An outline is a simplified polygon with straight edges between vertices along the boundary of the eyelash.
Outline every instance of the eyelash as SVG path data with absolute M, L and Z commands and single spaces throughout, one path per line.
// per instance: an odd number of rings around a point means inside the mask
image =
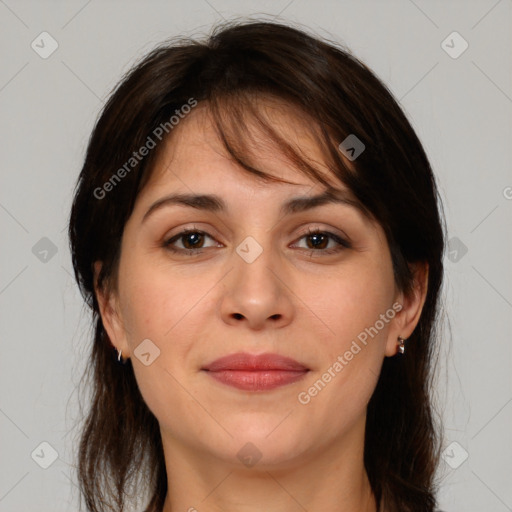
M 311 250 L 312 256 L 314 252 L 318 252 L 330 255 L 352 247 L 349 242 L 335 234 L 328 231 L 324 231 L 316 228 L 314 229 L 309 228 L 307 233 L 301 236 L 299 240 L 315 235 L 326 235 L 339 244 L 338 247 L 327 249 L 302 249 L 305 250 Z M 206 232 L 201 230 L 191 228 L 193 229 L 186 229 L 164 242 L 163 247 L 174 253 L 180 253 L 187 256 L 196 256 L 201 254 L 208 248 L 202 249 L 180 249 L 172 246 L 173 243 L 178 240 L 189 234 L 198 234 L 205 235 L 213 239 L 213 237 Z

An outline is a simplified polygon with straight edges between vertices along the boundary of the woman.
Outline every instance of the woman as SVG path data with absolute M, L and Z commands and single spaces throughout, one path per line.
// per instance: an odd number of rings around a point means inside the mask
M 69 230 L 75 276 L 94 317 L 95 335 L 89 368 L 94 395 L 81 438 L 78 466 L 81 489 L 88 511 L 119 510 L 134 501 L 147 511 L 386 511 L 433 511 L 436 504 L 435 471 L 439 456 L 440 431 L 430 400 L 445 234 L 434 176 L 420 141 L 389 91 L 370 70 L 347 51 L 298 29 L 276 23 L 248 22 L 219 26 L 206 41 L 180 40 L 154 50 L 126 75 L 109 99 L 92 133 L 73 202 Z

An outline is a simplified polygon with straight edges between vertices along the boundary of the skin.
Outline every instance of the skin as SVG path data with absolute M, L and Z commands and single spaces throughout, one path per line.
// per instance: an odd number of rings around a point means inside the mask
M 287 512 L 333 510 L 346 512 L 377 511 L 363 464 L 364 434 L 367 404 L 373 392 L 384 358 L 397 354 L 397 335 L 407 339 L 417 325 L 426 295 L 427 267 L 414 267 L 417 276 L 414 293 L 406 298 L 395 286 L 389 249 L 382 228 L 348 205 L 331 204 L 283 218 L 278 212 L 281 204 L 292 197 L 319 194 L 325 187 L 296 170 L 254 127 L 252 153 L 264 171 L 294 183 L 265 183 L 241 170 L 226 154 L 212 127 L 207 109 L 200 105 L 172 131 L 148 184 L 140 193 L 123 233 L 117 290 L 97 291 L 102 319 L 112 344 L 132 359 L 136 379 L 146 403 L 160 423 L 169 485 L 163 512 L 191 511 L 258 512 Z M 263 392 L 241 391 L 216 381 L 200 368 L 221 356 L 241 351 L 256 354 L 271 352 L 294 358 L 311 369 L 301 381 Z M 300 404 L 297 394 L 308 390 L 350 347 L 353 340 L 396 303 L 403 307 L 308 404 Z M 263 110 L 276 130 L 320 165 L 321 154 L 295 114 L 269 101 Z M 145 212 L 156 201 L 172 192 L 218 194 L 228 203 L 227 213 L 213 213 L 175 205 L 159 209 L 142 222 Z M 195 256 L 173 253 L 163 245 L 186 227 L 208 232 L 201 238 L 180 237 L 173 243 L 176 248 L 202 247 L 202 253 Z M 254 238 L 264 250 L 254 262 L 248 264 L 235 250 L 248 235 Z M 349 238 L 352 248 L 341 247 L 329 237 L 317 249 L 307 232 L 311 227 Z M 146 338 L 160 349 L 160 355 L 147 367 L 134 355 L 134 350 Z M 242 464 L 236 454 L 250 441 L 262 457 L 252 468 Z M 339 246 L 340 252 L 325 255 L 325 250 Z

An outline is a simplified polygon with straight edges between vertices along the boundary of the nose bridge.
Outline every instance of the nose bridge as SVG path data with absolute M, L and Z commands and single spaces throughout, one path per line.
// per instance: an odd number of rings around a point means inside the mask
M 246 292 L 254 296 L 254 300 L 261 293 L 267 296 L 267 301 L 270 295 L 276 295 L 279 287 L 276 281 L 275 273 L 270 270 L 274 266 L 275 268 L 277 258 L 272 253 L 272 243 L 264 233 L 260 232 L 259 233 L 245 237 L 242 241 L 236 248 L 236 257 L 234 254 L 234 264 L 235 266 L 233 279 L 235 285 L 243 288 L 247 288 Z
M 225 321 L 246 320 L 252 328 L 262 327 L 265 323 L 278 320 L 282 325 L 291 319 L 292 305 L 287 289 L 279 277 L 279 256 L 272 252 L 272 241 L 263 230 L 245 237 L 236 248 L 233 254 L 233 263 L 234 267 L 228 278 L 226 291 L 223 298 L 222 313 Z

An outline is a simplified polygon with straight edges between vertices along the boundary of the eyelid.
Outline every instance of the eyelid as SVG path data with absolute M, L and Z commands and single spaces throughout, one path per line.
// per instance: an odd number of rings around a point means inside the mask
M 348 244 L 350 241 L 349 237 L 341 230 L 329 227 L 322 227 L 318 225 L 314 226 L 308 225 L 307 230 L 298 237 L 303 237 L 309 234 L 323 233 L 328 234 L 343 240 Z
M 192 233 L 197 233 L 205 236 L 213 240 L 217 241 L 215 236 L 204 230 L 197 228 L 195 226 L 191 228 L 185 228 L 173 235 L 164 237 L 163 246 L 172 250 L 173 250 L 171 243 L 179 240 L 186 235 Z M 182 252 L 191 252 L 189 251 L 199 252 L 205 248 L 201 248 L 194 250 L 177 248 L 176 252 L 184 251 Z

